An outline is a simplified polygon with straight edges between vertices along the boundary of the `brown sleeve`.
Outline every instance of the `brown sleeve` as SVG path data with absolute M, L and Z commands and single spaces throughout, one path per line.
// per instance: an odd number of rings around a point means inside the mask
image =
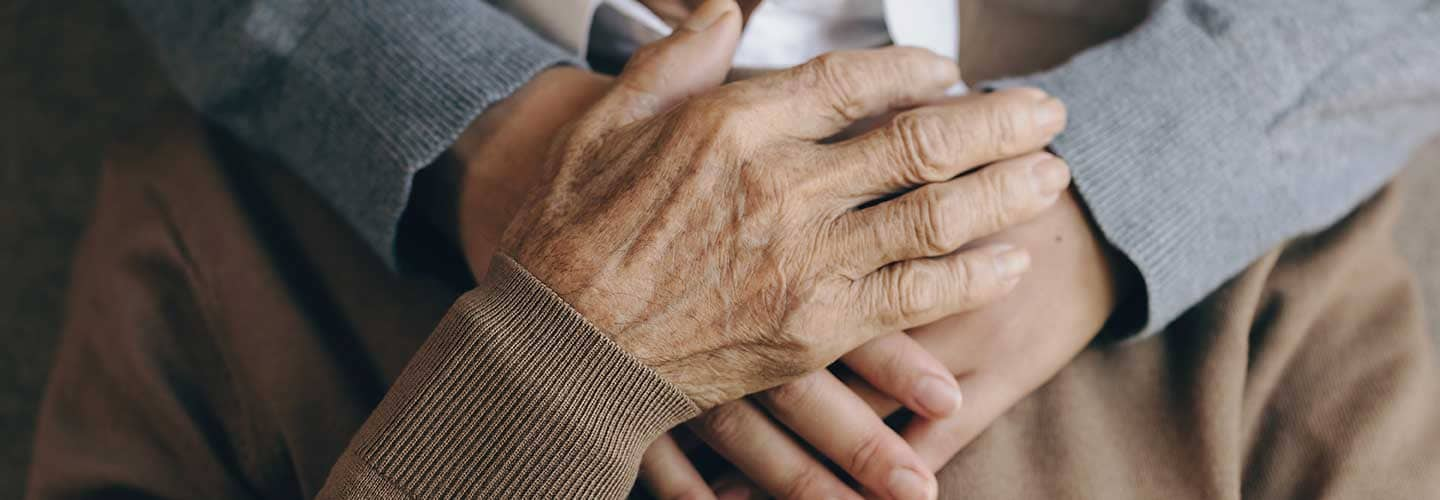
M 301 462 L 324 453 L 330 431 L 285 424 L 348 426 L 351 409 L 345 397 L 315 400 L 316 415 L 277 421 L 263 398 L 305 395 L 311 391 L 276 389 L 245 369 L 244 357 L 230 336 L 252 338 L 255 329 L 298 328 L 292 324 L 230 318 L 214 300 L 235 300 L 235 293 L 218 294 L 204 276 L 216 266 L 194 266 L 192 260 L 209 255 L 183 236 L 170 211 L 178 208 L 223 217 L 209 208 L 168 204 L 146 174 L 107 168 L 94 221 L 75 261 L 68 317 L 37 426 L 26 498 L 292 498 L 305 489 Z M 663 431 L 697 412 L 687 398 L 619 349 L 533 277 L 503 257 L 479 288 L 460 297 L 335 462 L 320 462 L 332 472 L 319 496 L 333 498 L 515 498 L 590 498 L 623 496 L 633 481 L 643 448 Z M 279 440 L 290 434 L 321 441 L 301 450 Z M 338 387 L 320 380 L 284 379 L 295 386 Z M 237 274 L 217 274 L 209 277 L 232 283 L 244 281 Z M 323 378 L 322 366 L 295 371 Z M 302 345 L 276 345 L 272 348 L 292 352 Z M 202 196 L 213 197 L 214 190 L 194 188 Z M 287 295 L 267 286 L 261 293 Z M 332 421 L 316 418 L 333 411 Z
M 643 450 L 663 432 L 698 412 L 688 398 L 617 347 L 546 287 L 510 259 L 497 257 L 487 278 L 475 291 L 462 295 L 355 437 L 333 470 L 320 498 L 623 498 L 633 482 Z
M 226 179 L 211 144 L 189 113 L 166 118 L 108 152 L 92 223 L 74 258 L 64 327 L 37 422 L 26 498 L 298 498 L 324 493 L 329 497 L 386 496 L 580 497 L 619 496 L 629 487 L 642 448 L 662 430 L 696 412 L 686 398 L 607 341 L 540 283 L 504 258 L 481 288 L 460 298 L 437 330 L 429 331 L 453 296 L 449 288 L 427 295 L 407 281 L 354 279 L 372 261 L 325 253 L 351 248 L 337 219 L 327 219 L 322 204 L 277 204 L 298 219 L 275 216 L 267 198 Z M 256 229 L 298 220 L 319 245 L 302 248 L 326 256 L 334 274 L 291 273 L 307 261 L 288 262 L 302 251 L 269 246 L 287 235 Z M 328 312 L 309 298 L 356 285 L 379 298 L 351 301 L 341 310 Z M 277 199 L 310 199 L 297 180 L 271 179 Z M 351 308 L 376 308 L 375 314 L 348 316 Z M 295 276 L 313 279 L 314 287 L 296 287 Z M 366 334 L 386 339 L 367 344 Z

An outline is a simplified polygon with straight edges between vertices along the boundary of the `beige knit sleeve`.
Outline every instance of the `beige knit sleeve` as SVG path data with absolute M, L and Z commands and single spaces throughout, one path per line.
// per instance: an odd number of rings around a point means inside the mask
M 497 256 L 487 279 L 455 304 L 342 454 L 319 497 L 327 498 L 623 498 L 633 482 L 643 450 L 662 433 L 699 412 L 686 396 L 616 346 L 544 285 L 510 259 Z

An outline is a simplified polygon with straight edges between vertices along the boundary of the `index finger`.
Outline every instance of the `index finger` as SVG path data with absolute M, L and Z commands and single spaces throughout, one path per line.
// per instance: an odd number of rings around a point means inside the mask
M 933 474 L 921 457 L 861 400 L 827 370 L 819 370 L 800 379 L 760 393 L 756 397 L 772 415 L 822 454 L 830 458 L 870 492 L 886 499 L 909 500 L 934 499 L 938 488 Z
M 687 424 L 697 435 L 762 489 L 782 498 L 815 498 L 860 499 L 859 495 L 832 473 L 804 447 L 747 398 L 722 405 L 704 413 Z
M 958 65 L 953 61 L 923 48 L 892 46 L 876 49 L 829 52 L 799 66 L 740 82 L 735 90 L 755 97 L 762 115 L 784 117 L 767 121 L 782 127 L 781 133 L 804 139 L 819 140 L 836 134 L 855 121 L 890 110 L 912 107 L 944 96 L 947 89 L 960 81 Z
M 948 368 L 918 342 L 903 332 L 896 332 L 872 340 L 841 358 L 845 365 L 876 388 L 893 398 L 902 402 L 913 411 L 928 418 L 941 418 L 956 412 L 962 405 L 961 392 L 958 384 Z

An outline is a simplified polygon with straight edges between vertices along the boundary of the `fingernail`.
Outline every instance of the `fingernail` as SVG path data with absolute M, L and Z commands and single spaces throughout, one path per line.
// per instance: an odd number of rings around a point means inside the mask
M 1057 133 L 1063 126 L 1065 119 L 1066 110 L 1064 104 L 1058 99 L 1052 97 L 1048 97 L 1040 102 L 1034 109 L 1034 118 L 1039 127 L 1053 133 Z
M 688 30 L 697 32 L 706 30 L 718 20 L 733 9 L 735 5 L 734 0 L 708 0 L 689 16 L 682 26 Z
M 915 388 L 917 403 L 933 416 L 944 416 L 952 413 L 959 408 L 962 402 L 962 396 L 958 386 L 954 383 L 952 377 L 949 381 L 933 376 L 928 376 L 920 379 Z
M 990 247 L 990 252 L 993 256 L 997 273 L 1003 278 L 1009 278 L 1018 276 L 1025 272 L 1030 266 L 1030 256 L 1026 250 L 1007 244 L 997 244 Z
M 1030 165 L 1030 172 L 1035 191 L 1040 197 L 1047 199 L 1054 197 L 1067 187 L 1070 181 L 1069 169 L 1063 161 L 1051 155 L 1047 154 Z
M 927 481 L 914 471 L 903 468 L 899 468 L 892 471 L 889 477 L 887 486 L 893 498 L 901 500 L 924 500 L 934 498 Z

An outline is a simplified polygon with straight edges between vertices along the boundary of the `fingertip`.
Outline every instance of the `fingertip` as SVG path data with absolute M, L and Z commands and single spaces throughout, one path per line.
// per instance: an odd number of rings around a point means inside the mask
M 916 384 L 914 391 L 914 399 L 916 408 L 910 408 L 928 418 L 942 418 L 953 414 L 959 410 L 963 403 L 963 396 L 959 387 L 952 377 L 945 377 L 930 375 L 921 378 Z
M 1019 277 L 1031 267 L 1031 256 L 1027 250 L 1007 243 L 998 243 L 986 247 L 984 251 L 992 256 L 997 274 L 1003 281 Z
M 1071 181 L 1071 174 L 1068 164 L 1055 156 L 1030 164 L 1030 174 L 1034 184 L 1036 194 L 1046 201 L 1053 203 L 1061 192 L 1068 187 Z
M 959 64 L 953 59 L 946 57 L 926 48 L 905 46 L 898 49 L 906 51 L 911 56 L 903 59 L 913 65 L 915 73 L 923 76 L 921 81 L 928 87 L 933 87 L 937 91 L 945 91 L 954 87 L 961 82 L 961 70 Z
M 1068 119 L 1068 110 L 1064 103 L 1058 98 L 1050 97 L 1039 102 L 1038 107 L 1033 111 L 1036 123 L 1048 134 L 1052 136 L 1057 134 L 1064 129 Z
M 901 467 L 892 471 L 887 481 L 887 485 L 891 498 L 899 500 L 928 500 L 936 498 L 938 486 L 935 477 L 928 471 Z

